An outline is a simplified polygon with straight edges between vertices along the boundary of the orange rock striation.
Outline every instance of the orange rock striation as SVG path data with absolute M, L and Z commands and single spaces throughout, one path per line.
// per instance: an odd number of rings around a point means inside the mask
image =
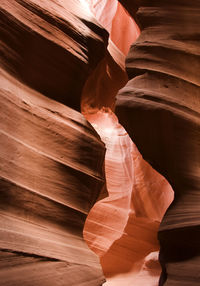
M 199 161 L 199 66 L 199 1 L 157 0 L 150 2 L 143 0 L 119 0 L 140 25 L 142 32 L 138 40 L 139 28 L 120 3 L 115 0 L 2 0 L 0 4 L 1 27 L 0 108 L 0 138 L 1 142 L 0 159 L 0 188 L 0 282 L 2 286 L 50 286 L 99 286 L 105 282 L 105 286 L 129 286 L 182 285 L 186 286 L 199 285 Z M 160 267 L 158 260 L 159 244 L 157 238 L 158 229 L 161 246 L 160 259 L 163 271 L 159 283 Z M 84 231 L 84 237 L 95 254 L 87 246 L 83 238 L 83 228 L 87 215 L 96 200 L 99 200 L 89 214 Z M 117 114 L 123 127 L 112 112 L 115 108 L 115 98 L 118 90 L 123 87 L 117 96 Z M 175 200 L 167 210 L 173 199 L 173 191 L 163 175 L 168 179 L 175 191 Z M 105 165 L 107 189 L 104 184 L 104 165 L 105 145 L 106 149 Z M 87 120 L 79 113 L 80 106 Z M 97 254 L 107 280 L 105 281 Z
M 148 286 L 158 285 L 158 282 L 161 270 L 158 259 L 159 244 L 157 238 L 157 233 L 160 222 L 166 210 L 173 199 L 173 192 L 169 184 L 166 179 L 156 172 L 142 157 L 137 148 L 124 129 L 119 123 L 115 115 L 108 109 L 103 109 L 95 114 L 88 114 L 86 117 L 97 131 L 101 137 L 106 146 L 105 165 L 106 180 L 108 196 L 102 200 L 97 202 L 90 212 L 86 221 L 84 232 L 84 236 L 90 248 L 100 256 L 103 270 L 107 280 L 105 284 L 109 286 L 124 285 L 146 285 L 148 280 Z
M 1 22 L 0 35 L 1 39 L 0 84 L 0 178 L 0 285 L 30 286 L 70 286 L 74 285 L 89 286 L 99 286 L 105 281 L 98 258 L 88 247 L 83 238 L 83 226 L 89 210 L 97 199 L 104 182 L 104 173 L 103 169 L 105 148 L 98 135 L 82 114 L 70 108 L 80 110 L 80 100 L 83 87 L 89 75 L 96 67 L 101 59 L 105 58 L 108 34 L 97 22 L 88 9 L 79 0 L 57 0 L 53 1 L 31 0 L 1 0 L 0 5 L 0 14 Z
M 103 278 L 97 257 L 90 251 L 82 238 L 83 225 L 90 209 L 96 200 L 104 182 L 103 175 L 104 147 L 98 136 L 81 114 L 63 105 L 45 97 L 24 85 L 3 71 L 1 71 L 1 107 L 0 132 L 1 146 L 0 159 L 2 163 L 0 171 L 1 180 L 0 207 L 0 259 L 3 266 L 0 270 L 0 277 L 1 285 L 48 285 L 52 283 L 56 285 L 101 285 Z
M 104 183 L 103 163 L 104 159 L 104 145 L 94 130 L 81 114 L 67 107 L 44 96 L 24 85 L 8 74 L 1 70 L 0 136 L 1 146 L 0 159 L 1 163 L 0 174 L 0 262 L 2 266 L 0 270 L 0 281 L 2 286 L 13 285 L 54 285 L 62 286 L 81 285 L 100 286 L 104 280 L 98 258 L 87 246 L 82 236 L 83 228 L 88 212 L 96 200 Z
M 85 85 L 82 94 L 82 111 L 86 113 L 91 112 L 95 112 L 104 107 L 108 107 L 114 110 L 115 106 L 115 97 L 120 88 L 124 87 L 128 79 L 125 69 L 125 57 L 128 52 L 131 43 L 136 40 L 139 34 L 139 28 L 131 17 L 117 0 L 110 0 L 112 1 L 102 0 L 98 1 L 94 0 L 88 0 L 88 5 L 99 23 L 109 32 L 109 40 L 106 55 L 99 63 L 95 70 L 92 72 Z
M 36 90 L 47 96 L 63 103 L 68 106 L 80 111 L 80 100 L 83 87 L 89 75 L 96 67 L 100 60 L 104 58 L 108 39 L 108 34 L 98 23 L 90 11 L 83 5 L 82 1 L 76 0 L 49 0 L 45 1 L 41 0 L 2 0 L 0 3 L 0 21 L 1 27 L 0 31 L 1 43 L 0 49 L 2 56 L 1 64 L 3 68 L 20 80 Z

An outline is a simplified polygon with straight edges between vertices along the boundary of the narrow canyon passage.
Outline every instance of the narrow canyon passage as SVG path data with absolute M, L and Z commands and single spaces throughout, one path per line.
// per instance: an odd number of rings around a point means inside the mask
M 91 249 L 99 255 L 102 267 L 106 280 L 105 286 L 138 285 L 158 286 L 161 269 L 158 261 L 159 245 L 157 234 L 160 223 L 166 210 L 173 200 L 173 191 L 168 182 L 147 163 L 143 159 L 136 146 L 132 141 L 124 128 L 120 125 L 116 116 L 111 110 L 115 110 L 115 98 L 120 88 L 124 87 L 128 79 L 125 70 L 125 58 L 131 45 L 138 37 L 140 32 L 138 27 L 118 1 L 88 1 L 91 10 L 98 20 L 109 33 L 109 44 L 108 49 L 110 53 L 97 68 L 87 81 L 82 93 L 82 111 L 87 120 L 91 123 L 100 136 L 106 147 L 105 164 L 106 183 L 108 196 L 97 202 L 88 215 L 84 229 L 84 237 Z
M 200 282 L 200 88 L 199 72 L 200 68 L 200 0 L 132 0 L 0 0 L 0 9 L 0 162 L 0 286 L 178 286 L 199 286 Z
M 137 148 L 130 138 L 125 130 L 118 122 L 117 118 L 111 110 L 107 108 L 103 108 L 96 113 L 90 114 L 85 114 L 87 119 L 93 126 L 99 134 L 106 147 L 105 163 L 106 185 L 109 196 L 97 202 L 90 212 L 87 218 L 84 230 L 84 237 L 91 249 L 99 255 L 104 274 L 107 281 L 104 286 L 136 285 L 146 285 L 151 286 L 158 285 L 159 278 L 161 270 L 158 260 L 159 244 L 157 238 L 158 227 L 166 210 L 173 199 L 173 191 L 169 183 L 146 162 L 143 159 Z

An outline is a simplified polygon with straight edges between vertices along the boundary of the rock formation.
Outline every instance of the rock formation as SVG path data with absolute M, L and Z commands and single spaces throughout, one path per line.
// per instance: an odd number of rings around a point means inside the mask
M 109 42 L 112 42 L 118 50 L 119 49 L 125 56 L 128 53 L 130 46 L 137 38 L 140 32 L 138 27 L 133 18 L 130 17 L 130 16 L 121 4 L 116 0 L 86 0 L 89 5 L 91 10 L 98 21 L 109 33 Z M 108 45 L 108 49 L 110 48 Z
M 108 107 L 114 110 L 115 106 L 115 98 L 118 91 L 121 88 L 125 85 L 128 79 L 125 70 L 125 57 L 128 52 L 131 43 L 136 39 L 139 34 L 139 28 L 120 3 L 116 0 L 109 1 L 105 0 L 87 0 L 92 12 L 101 25 L 109 32 L 109 41 L 106 56 L 100 62 L 95 70 L 91 74 L 84 87 L 82 95 L 82 112 L 87 113 L 92 112 L 96 112 L 103 107 Z
M 162 267 L 162 274 L 159 285 L 199 285 L 200 281 L 199 275 L 200 271 L 200 214 L 199 210 L 200 198 L 200 176 L 200 120 L 199 116 L 200 108 L 199 96 L 200 92 L 200 82 L 199 78 L 200 62 L 199 51 L 200 1 L 179 1 L 161 0 L 149 1 L 142 0 L 131 1 L 121 0 L 121 2 L 138 22 L 142 31 L 140 37 L 132 46 L 126 60 L 126 67 L 130 81 L 118 94 L 116 111 L 120 121 L 136 144 L 144 158 L 159 172 L 166 177 L 175 192 L 175 199 L 165 215 L 160 227 L 158 236 L 161 244 L 160 260 Z
M 98 258 L 88 247 L 83 238 L 83 226 L 89 210 L 97 199 L 104 184 L 104 158 L 105 148 L 98 135 L 82 115 L 69 107 L 79 110 L 82 89 L 88 76 L 104 56 L 107 44 L 107 32 L 97 23 L 92 14 L 85 10 L 80 1 L 73 0 L 67 1 L 42 1 L 38 0 L 30 1 L 16 0 L 4 1 L 0 2 L 1 24 L 0 32 L 1 38 L 1 59 L 0 80 L 1 84 L 0 115 L 0 140 L 1 144 L 0 157 L 1 164 L 0 173 L 1 178 L 0 183 L 0 259 L 1 263 L 0 274 L 0 286 L 25 286 L 56 285 L 63 286 L 81 285 L 100 286 L 105 281 Z M 68 106 L 62 105 L 59 101 Z
M 151 286 L 200 285 L 199 184 L 200 157 L 199 80 L 200 60 L 199 51 L 200 1 L 173 0 L 97 0 L 1 0 L 0 7 L 1 60 L 0 65 L 0 163 L 0 188 L 0 282 L 1 286 L 47 286 L 51 285 L 60 286 L 109 286 Z M 158 283 L 161 270 L 158 261 L 159 243 L 157 237 L 157 230 L 161 247 L 160 258 L 162 273 Z M 92 251 L 88 247 L 83 238 L 83 229 L 88 214 L 84 236 Z M 117 94 L 116 112 L 120 122 L 113 113 Z M 173 188 L 176 198 L 165 213 L 173 198 Z M 106 182 L 105 187 L 104 156 L 105 158 Z M 140 37 L 135 41 L 140 32 L 137 23 L 142 31 Z
M 0 174 L 1 178 L 0 209 L 0 259 L 1 263 L 0 276 L 1 285 L 70 285 L 102 285 L 103 277 L 98 259 L 87 246 L 82 237 L 82 233 L 85 220 L 90 209 L 96 200 L 104 182 L 103 175 L 104 146 L 96 133 L 81 114 L 36 92 L 1 70 L 1 117 L 0 121 L 1 133 L 1 150 L 0 155 L 1 165 Z
M 173 199 L 173 191 L 167 181 L 159 174 L 144 160 L 125 130 L 119 123 L 115 115 L 108 109 L 102 109 L 98 113 L 85 115 L 98 132 L 106 147 L 105 163 L 106 183 L 109 196 L 97 202 L 90 212 L 86 221 L 84 232 L 84 236 L 90 248 L 101 257 L 101 263 L 107 282 L 103 285 L 107 286 L 134 285 L 146 285 L 148 280 L 148 286 L 158 285 L 158 282 L 161 270 L 158 261 L 159 244 L 157 238 L 157 233 L 160 222 L 166 210 Z
M 0 4 L 1 28 L 0 35 L 2 40 L 1 51 L 3 55 L 2 66 L 16 77 L 44 95 L 57 100 L 77 110 L 80 110 L 80 100 L 82 89 L 87 78 L 91 72 L 105 55 L 108 35 L 106 31 L 102 29 L 89 11 L 83 6 L 79 0 L 58 0 L 54 1 L 30 0 L 2 0 Z

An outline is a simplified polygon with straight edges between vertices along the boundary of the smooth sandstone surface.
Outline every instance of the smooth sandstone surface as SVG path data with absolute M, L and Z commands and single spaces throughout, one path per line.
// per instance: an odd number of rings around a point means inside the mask
M 0 12 L 1 24 L 0 32 L 1 42 L 0 48 L 1 56 L 0 84 L 1 88 L 0 107 L 0 160 L 1 164 L 0 221 L 0 285 L 5 286 L 11 285 L 16 286 L 65 285 L 100 286 L 105 281 L 98 258 L 88 247 L 83 238 L 83 228 L 88 212 L 97 199 L 104 184 L 104 160 L 105 148 L 98 135 L 81 114 L 69 107 L 79 110 L 82 90 L 87 78 L 105 56 L 108 38 L 108 34 L 98 23 L 82 1 L 74 0 L 65 1 L 61 0 L 47 1 L 33 0 L 16 0 L 6 1 L 2 0 L 0 4 Z M 68 106 L 61 105 L 59 101 L 63 103 Z
M 146 285 L 151 286 L 158 285 L 159 278 L 161 270 L 158 259 L 159 244 L 157 238 L 157 233 L 160 222 L 166 210 L 173 199 L 173 191 L 169 183 L 148 164 L 143 158 L 123 127 L 119 124 L 116 116 L 108 109 L 104 108 L 95 114 L 91 114 L 85 115 L 88 120 L 98 132 L 106 147 L 105 163 L 106 183 L 108 194 L 109 196 L 97 202 L 89 213 L 84 229 L 84 236 L 90 248 L 100 256 L 103 270 L 107 281 L 104 286 L 132 285 Z
M 0 73 L 1 98 L 0 111 L 0 174 L 1 178 L 0 207 L 0 286 L 38 286 L 42 285 L 75 286 L 108 286 L 158 286 L 191 286 L 200 284 L 200 229 L 199 225 L 200 203 L 199 189 L 200 183 L 200 123 L 199 78 L 200 62 L 199 51 L 200 1 L 173 0 L 120 0 L 121 4 L 115 0 L 47 0 L 1 0 L 0 5 L 1 68 Z M 114 110 L 116 93 L 123 87 L 117 96 L 117 114 L 121 124 L 107 107 L 97 113 L 104 105 Z M 83 240 L 83 228 L 87 215 L 97 199 L 98 201 L 89 214 L 84 231 L 84 236 L 93 253 Z M 84 114 L 101 136 L 102 141 L 92 127 L 79 112 L 80 106 Z M 173 192 L 165 178 L 169 181 L 175 192 L 175 199 L 167 211 L 169 205 L 173 199 Z M 106 189 L 104 183 L 104 163 L 105 150 Z M 162 274 L 158 283 L 161 269 L 158 260 L 158 254 L 162 268 Z M 138 41 L 139 29 L 134 19 L 142 31 Z M 161 249 L 159 254 L 158 230 Z M 100 255 L 101 268 L 97 255 Z
M 90 11 L 83 5 L 82 1 L 76 0 L 56 0 L 52 1 L 34 0 L 2 0 L 0 3 L 0 9 L 1 27 L 0 31 L 1 43 L 0 49 L 2 56 L 1 64 L 5 70 L 11 73 L 21 81 L 43 94 L 79 111 L 80 109 L 80 101 L 82 89 L 88 76 L 95 68 L 100 60 L 104 58 L 108 39 L 108 33 L 98 23 Z
M 131 15 L 137 20 L 141 30 L 141 34 L 137 41 L 133 44 L 126 59 L 126 67 L 130 81 L 118 94 L 116 111 L 120 121 L 136 144 L 143 157 L 159 172 L 167 178 L 175 193 L 175 198 L 164 217 L 161 223 L 158 236 L 161 245 L 160 260 L 163 270 L 160 281 L 160 285 L 170 286 L 181 285 L 200 285 L 200 266 L 199 262 L 200 252 L 200 151 L 200 80 L 199 76 L 200 64 L 200 44 L 199 40 L 200 12 L 200 1 L 189 1 L 182 0 L 178 1 L 131 1 L 121 0 L 120 2 L 126 7 Z
M 0 113 L 0 136 L 1 146 L 0 159 L 1 163 L 0 174 L 0 184 L 1 188 L 0 197 L 0 265 L 0 281 L 2 286 L 15 285 L 57 285 L 61 286 L 82 285 L 101 286 L 104 280 L 98 258 L 87 246 L 82 236 L 83 228 L 88 212 L 96 200 L 104 183 L 103 165 L 104 161 L 104 145 L 95 131 L 80 113 L 50 99 L 21 83 L 15 78 L 1 70 L 0 75 L 1 96 Z
M 115 106 L 115 99 L 116 95 L 120 88 L 122 88 L 127 82 L 128 78 L 126 73 L 124 69 L 118 65 L 118 64 L 108 51 L 104 59 L 100 61 L 98 65 L 88 78 L 86 82 L 82 91 L 81 106 L 81 110 L 83 114 L 90 112 L 91 113 L 97 112 L 102 108 L 106 106 L 114 110 Z M 115 59 L 116 57 L 120 60 L 121 55 L 118 50 L 115 49 Z
M 130 17 L 130 16 L 121 4 L 116 0 L 86 0 L 88 3 L 91 11 L 99 22 L 109 33 L 109 38 L 121 52 L 125 55 L 127 55 L 129 49 L 131 44 L 136 40 L 139 35 L 140 31 L 138 27 L 133 18 Z
M 125 69 L 125 58 L 132 42 L 136 40 L 140 32 L 138 27 L 134 20 L 130 16 L 123 7 L 117 0 L 102 0 L 98 1 L 94 0 L 85 0 L 85 5 L 88 4 L 88 7 L 91 11 L 98 22 L 106 29 L 109 34 L 109 38 L 107 52 L 104 58 L 99 63 L 86 82 L 82 92 L 81 107 L 82 113 L 96 112 L 104 107 L 108 107 L 113 110 L 115 109 L 115 100 L 117 92 L 123 87 L 124 87 L 128 79 Z

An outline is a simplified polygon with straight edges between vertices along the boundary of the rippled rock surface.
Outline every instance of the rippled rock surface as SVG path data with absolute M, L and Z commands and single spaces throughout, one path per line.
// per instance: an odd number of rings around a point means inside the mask
M 103 168 L 105 148 L 99 137 L 92 127 L 79 112 L 46 97 L 22 83 L 8 73 L 1 69 L 0 74 L 0 140 L 1 144 L 0 157 L 1 164 L 0 173 L 0 265 L 0 281 L 2 286 L 15 285 L 35 286 L 46 285 L 57 285 L 62 286 L 81 285 L 100 286 L 105 281 L 98 258 L 88 247 L 82 236 L 83 228 L 88 212 L 96 200 L 104 183 L 104 175 Z
M 61 102 L 77 110 L 80 110 L 80 100 L 82 89 L 87 78 L 97 65 L 100 60 L 105 56 L 108 34 L 97 22 L 88 9 L 87 10 L 80 0 L 57 0 L 53 1 L 31 0 L 2 0 L 0 4 L 0 12 L 1 24 L 0 35 L 2 43 L 0 49 L 3 56 L 1 64 L 6 70 L 25 83 L 34 89 L 49 97 Z
M 0 100 L 0 165 L 0 217 L 0 285 L 5 286 L 11 285 L 16 286 L 65 285 L 99 286 L 105 281 L 98 258 L 88 247 L 83 238 L 83 228 L 88 212 L 97 199 L 104 183 L 104 160 L 105 148 L 99 137 L 92 127 L 79 112 L 74 110 L 80 110 L 80 100 L 83 87 L 90 74 L 105 56 L 108 37 L 108 33 L 99 25 L 82 1 L 74 0 L 65 1 L 15 0 L 7 1 L 3 0 L 0 4 L 0 14 L 1 22 L 0 35 L 1 39 Z
M 175 199 L 163 219 L 159 231 L 159 238 L 161 246 L 160 259 L 163 270 L 159 285 L 198 285 L 200 281 L 199 275 L 200 269 L 200 211 L 199 207 L 200 201 L 200 146 L 199 142 L 200 134 L 200 81 L 199 77 L 200 63 L 199 53 L 200 49 L 199 37 L 200 15 L 200 1 L 126 1 L 121 0 L 132 16 L 136 18 L 142 30 L 140 37 L 132 46 L 126 60 L 126 67 L 130 81 L 119 93 L 117 97 L 117 114 L 121 123 L 131 136 L 145 159 L 158 171 L 167 178 L 175 192 Z
M 159 225 L 166 210 L 173 199 L 173 191 L 168 182 L 145 161 L 123 127 L 119 124 L 116 116 L 108 109 L 104 108 L 95 114 L 91 114 L 85 115 L 100 135 L 106 147 L 105 163 L 106 183 L 108 194 L 109 196 L 97 202 L 89 213 L 84 230 L 84 236 L 90 248 L 100 256 L 103 270 L 107 281 L 104 286 L 136 285 L 144 285 L 153 286 L 158 284 L 161 268 L 158 261 L 159 243 L 157 239 L 157 234 Z

